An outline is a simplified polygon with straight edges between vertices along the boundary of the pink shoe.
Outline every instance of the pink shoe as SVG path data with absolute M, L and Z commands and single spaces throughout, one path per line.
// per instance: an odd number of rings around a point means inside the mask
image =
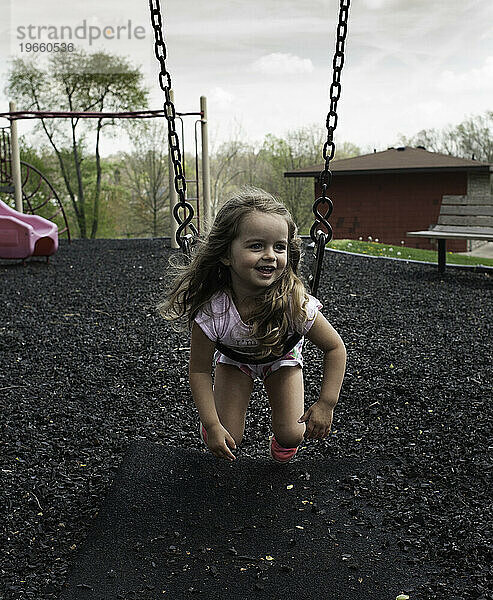
M 207 433 L 205 428 L 202 423 L 203 422 L 199 422 L 199 430 L 201 439 L 206 446 L 207 446 Z
M 272 458 L 276 461 L 281 463 L 285 463 L 292 459 L 296 454 L 298 450 L 298 447 L 292 448 L 285 448 L 279 445 L 273 434 L 270 438 L 270 454 Z

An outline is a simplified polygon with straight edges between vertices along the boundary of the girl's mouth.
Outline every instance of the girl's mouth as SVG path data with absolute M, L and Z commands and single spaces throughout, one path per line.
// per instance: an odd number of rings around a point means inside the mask
M 275 270 L 276 269 L 272 266 L 265 266 L 261 267 L 256 267 L 256 270 L 260 272 L 262 275 L 266 276 L 270 276 Z

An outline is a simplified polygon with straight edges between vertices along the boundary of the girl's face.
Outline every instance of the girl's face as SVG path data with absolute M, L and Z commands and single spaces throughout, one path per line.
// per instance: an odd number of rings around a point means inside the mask
M 231 243 L 229 255 L 220 261 L 230 268 L 233 291 L 238 298 L 260 294 L 269 286 L 281 276 L 287 264 L 288 256 L 288 225 L 283 216 L 256 211 L 244 217 L 240 224 L 238 236 Z

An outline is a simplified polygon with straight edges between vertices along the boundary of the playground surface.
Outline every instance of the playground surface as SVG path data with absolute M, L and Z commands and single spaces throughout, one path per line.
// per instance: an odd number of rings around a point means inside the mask
M 64 242 L 49 264 L 34 260 L 26 264 L 0 262 L 0 352 L 1 502 L 7 513 L 1 539 L 0 595 L 6 600 L 37 599 L 246 597 L 393 600 L 401 592 L 412 599 L 487 600 L 491 557 L 488 473 L 492 412 L 492 275 L 449 269 L 441 277 L 434 266 L 328 253 L 318 294 L 325 314 L 342 335 L 348 350 L 347 374 L 330 437 L 322 442 L 309 441 L 291 464 L 279 466 L 268 459 L 269 410 L 259 382 L 255 384 L 243 442 L 234 463 L 221 462 L 206 452 L 198 434 L 197 419 L 187 382 L 188 337 L 176 333 L 155 311 L 171 250 L 156 240 L 105 240 Z M 307 343 L 304 354 L 307 404 L 317 396 L 322 359 L 319 352 Z

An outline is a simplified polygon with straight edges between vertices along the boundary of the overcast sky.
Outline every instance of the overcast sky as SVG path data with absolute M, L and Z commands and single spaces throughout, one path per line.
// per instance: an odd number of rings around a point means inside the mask
M 177 111 L 198 111 L 200 95 L 208 96 L 211 134 L 216 144 L 240 133 L 250 142 L 261 141 L 268 132 L 282 137 L 285 131 L 314 123 L 325 126 L 339 1 L 332 0 L 161 0 L 169 56 L 167 62 L 172 77 Z M 399 134 L 411 135 L 424 128 L 440 128 L 493 108 L 493 1 L 487 0 L 352 0 L 346 59 L 343 73 L 337 139 L 352 142 L 364 148 L 384 149 L 396 143 Z M 7 99 L 3 93 L 9 55 L 26 56 L 19 44 L 29 42 L 27 26 L 46 26 L 75 28 L 83 23 L 103 31 L 108 27 L 120 26 L 122 39 L 97 40 L 90 46 L 87 39 L 76 40 L 78 46 L 90 51 L 100 49 L 125 55 L 141 67 L 151 94 L 151 108 L 162 108 L 162 96 L 157 81 L 158 65 L 153 56 L 153 41 L 146 0 L 87 0 L 82 3 L 54 0 L 1 0 L 0 44 L 0 106 L 7 111 Z M 128 20 L 131 20 L 132 39 L 128 39 Z M 107 152 L 116 145 L 114 140 L 106 145 Z M 27 131 L 28 124 L 21 124 L 21 131 Z M 136 27 L 144 27 L 134 35 Z

